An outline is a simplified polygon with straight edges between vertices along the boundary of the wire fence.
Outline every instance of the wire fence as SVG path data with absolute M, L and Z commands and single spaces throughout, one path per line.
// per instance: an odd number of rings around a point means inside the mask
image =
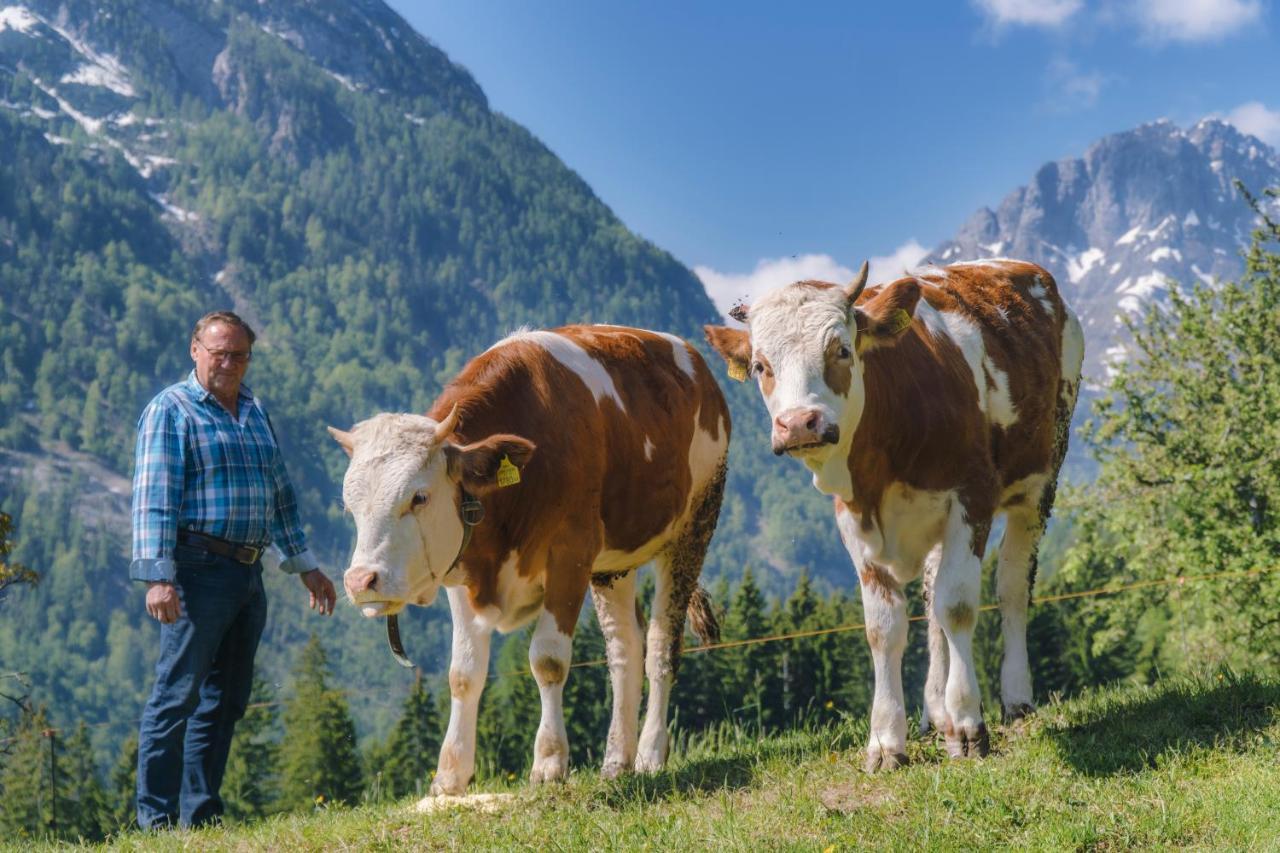
M 1055 603 L 1064 601 L 1120 594 L 1137 590 L 1169 586 L 1177 586 L 1229 579 L 1239 579 L 1267 574 L 1280 569 L 1279 565 L 1270 567 L 1187 576 L 1183 575 L 1037 597 L 1031 599 L 1034 605 Z M 831 627 L 779 633 L 765 636 L 725 641 L 686 647 L 683 654 L 704 653 L 732 648 L 830 635 L 866 629 L 865 623 L 852 623 Z M 490 680 L 533 675 L 527 668 L 491 674 Z M 597 667 L 607 665 L 607 659 L 600 658 L 571 663 L 570 669 Z M 92 724 L 86 724 L 86 728 L 102 728 L 130 722 L 136 726 L 141 720 L 135 719 L 131 721 L 110 721 Z M 280 699 L 267 702 L 251 703 L 248 708 L 253 709 L 284 705 L 288 700 Z M 978 608 L 980 612 L 998 610 L 998 604 L 987 604 Z M 345 696 L 369 696 L 368 692 L 340 691 Z M 24 673 L 0 673 L 0 678 L 22 678 Z M 60 729 L 50 728 L 42 733 L 47 737 L 62 733 Z M 910 616 L 908 622 L 926 621 L 927 615 Z M 13 742 L 16 738 L 0 739 L 0 746 Z

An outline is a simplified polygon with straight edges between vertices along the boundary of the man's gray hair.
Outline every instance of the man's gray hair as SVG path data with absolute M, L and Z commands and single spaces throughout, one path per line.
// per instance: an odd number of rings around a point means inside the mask
M 206 314 L 197 321 L 192 332 L 192 341 L 195 342 L 206 328 L 215 323 L 223 323 L 242 329 L 248 338 L 251 347 L 254 343 L 257 336 L 250 326 L 239 316 L 235 313 L 230 311 L 215 311 Z

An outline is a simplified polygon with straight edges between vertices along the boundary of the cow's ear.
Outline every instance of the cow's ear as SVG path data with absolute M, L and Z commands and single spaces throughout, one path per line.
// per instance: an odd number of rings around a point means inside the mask
M 520 474 L 535 450 L 534 443 L 522 437 L 506 434 L 498 434 L 468 445 L 460 446 L 449 443 L 444 446 L 449 476 L 474 495 L 482 495 L 501 487 L 519 483 Z
M 354 440 L 352 434 L 330 426 L 327 428 L 330 434 L 343 449 L 350 458 L 353 452 Z
M 856 348 L 860 354 L 873 348 L 894 343 L 911 326 L 920 296 L 920 286 L 913 278 L 899 281 L 885 287 L 856 308 L 854 314 L 857 336 Z
M 712 325 L 705 325 L 704 330 L 707 342 L 726 360 L 731 378 L 743 381 L 747 378 L 751 352 L 750 336 L 747 331 Z

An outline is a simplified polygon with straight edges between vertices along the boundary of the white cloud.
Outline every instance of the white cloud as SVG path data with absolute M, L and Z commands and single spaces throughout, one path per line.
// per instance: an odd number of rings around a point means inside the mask
M 718 309 L 725 316 L 733 306 L 742 303 L 750 304 L 768 291 L 802 280 L 818 280 L 844 284 L 852 280 L 855 270 L 840 263 L 827 254 L 807 254 L 792 257 L 760 260 L 752 272 L 743 274 L 723 273 L 704 265 L 695 266 L 694 271 Z M 872 284 L 900 277 L 906 269 L 914 268 L 928 251 L 912 238 L 889 255 L 869 258 L 869 280 Z
M 915 268 L 928 253 L 927 249 L 914 239 L 910 239 L 899 247 L 890 255 L 869 258 L 869 282 L 873 284 L 891 281 L 901 277 L 907 272 Z
M 1142 27 L 1148 36 L 1156 39 L 1189 42 L 1211 40 L 1226 36 L 1258 20 L 1263 10 L 1261 0 L 1139 0 L 1135 12 Z
M 1060 26 L 1083 6 L 1083 0 L 975 0 L 975 4 L 994 26 L 1021 25 L 1052 27 Z
M 1057 58 L 1050 62 L 1046 74 L 1046 84 L 1050 91 L 1051 101 L 1049 105 L 1053 110 L 1066 111 L 1091 108 L 1096 105 L 1103 88 L 1112 80 L 1111 75 L 1098 71 L 1087 71 L 1082 69 L 1073 62 L 1064 58 Z
M 827 254 L 808 254 L 783 258 L 760 260 L 752 272 L 744 274 L 722 273 L 706 266 L 695 266 L 694 270 L 719 310 L 725 315 L 734 306 L 741 303 L 749 304 L 768 291 L 802 280 L 820 280 L 843 284 L 853 278 L 854 271 L 838 263 Z
M 1232 124 L 1242 132 L 1258 137 L 1269 145 L 1280 150 L 1280 111 L 1269 110 L 1263 103 L 1253 101 L 1238 106 L 1225 116 L 1226 121 Z

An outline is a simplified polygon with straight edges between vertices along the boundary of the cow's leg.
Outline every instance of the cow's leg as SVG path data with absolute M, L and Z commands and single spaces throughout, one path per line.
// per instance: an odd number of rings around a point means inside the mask
M 601 774 L 607 778 L 613 778 L 631 769 L 636 759 L 638 718 L 643 684 L 643 645 L 639 614 L 636 608 L 636 572 L 593 579 L 592 593 L 598 620 L 606 647 L 612 691 L 612 715 Z
M 539 617 L 529 650 L 529 663 L 540 692 L 541 702 L 541 718 L 535 740 L 531 780 L 535 782 L 549 782 L 563 779 L 568 774 L 569 750 L 563 710 L 563 692 L 571 661 L 572 651 L 572 634 L 563 632 L 554 615 L 544 609 Z
M 907 620 L 905 598 L 900 584 L 885 568 L 868 561 L 859 568 L 867 638 L 873 660 L 875 681 L 869 741 L 865 766 L 868 772 L 894 769 L 907 763 L 905 751 L 907 726 L 901 674 L 901 665 L 907 639 Z
M 948 646 L 948 674 L 945 692 L 946 720 L 943 730 L 951 757 L 986 756 L 989 748 L 988 734 L 982 718 L 979 689 L 973 657 L 972 636 L 978 613 L 981 575 L 981 553 L 985 546 L 990 523 L 971 523 L 965 520 L 961 505 L 957 501 L 949 516 L 943 546 L 942 557 L 934 587 L 931 615 L 942 627 Z
M 686 612 L 697 582 L 701 561 L 688 560 L 681 547 L 676 546 L 658 557 L 655 563 L 656 581 L 646 640 L 645 669 L 649 685 L 648 701 L 636 759 L 636 770 L 640 772 L 654 772 L 664 767 L 669 752 L 669 734 L 667 730 L 669 700 L 683 643 Z
M 941 624 L 933 617 L 931 605 L 934 583 L 941 558 L 941 545 L 930 551 L 925 560 L 923 575 L 924 593 L 927 615 L 928 671 L 924 689 L 924 705 L 921 716 L 920 732 L 923 736 L 932 728 L 937 731 L 942 731 L 946 723 L 945 691 L 948 669 L 948 654 L 946 637 Z
M 541 719 L 535 739 L 531 781 L 538 782 L 562 780 L 568 773 L 569 747 L 564 719 L 563 694 L 572 659 L 572 637 L 589 585 L 591 564 L 599 549 L 598 538 L 580 533 L 565 536 L 563 543 L 552 548 L 546 563 L 544 608 L 538 619 L 529 650 L 530 667 L 538 686 L 541 700 Z
M 431 794 L 462 794 L 474 773 L 476 741 L 476 725 L 479 701 L 487 676 L 491 628 L 481 623 L 471 605 L 465 587 L 449 587 L 447 591 L 453 621 L 453 635 L 449 679 L 451 699 L 449 723 L 441 748 L 437 772 L 431 787 Z
M 1001 698 L 1005 723 L 1017 720 L 1034 711 L 1026 638 L 1028 606 L 1036 568 L 1037 550 L 1045 528 L 1037 511 L 1030 510 L 1008 513 L 1006 531 L 1000 548 L 997 572 L 997 591 L 1001 618 L 1004 653 L 1001 670 Z

